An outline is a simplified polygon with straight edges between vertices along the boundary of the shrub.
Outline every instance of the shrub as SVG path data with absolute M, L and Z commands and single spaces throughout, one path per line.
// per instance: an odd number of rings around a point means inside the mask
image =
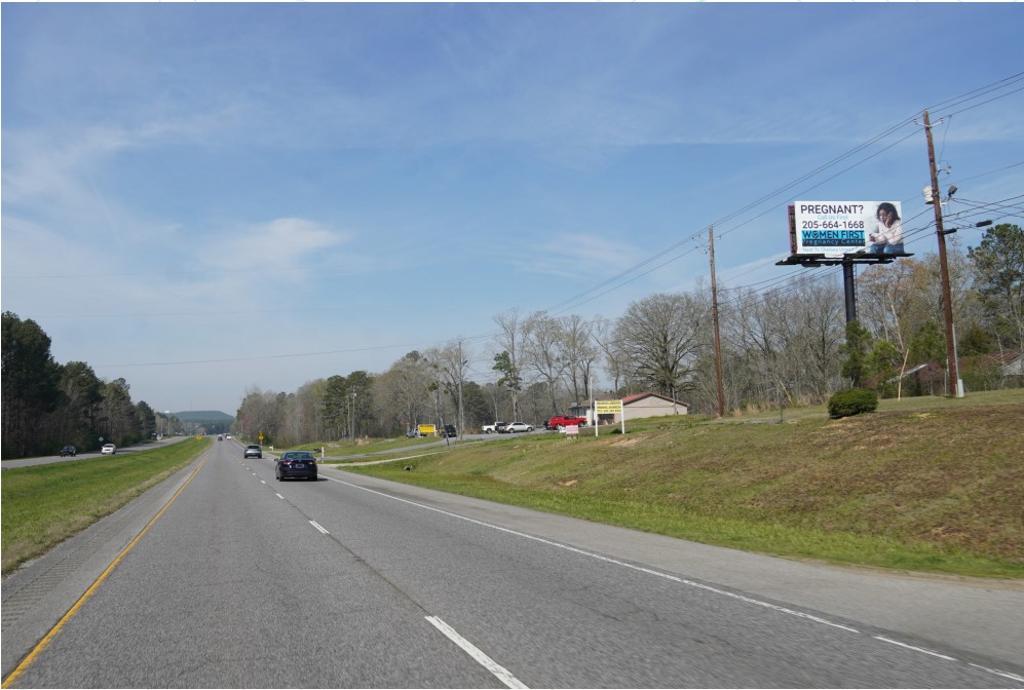
M 873 412 L 878 406 L 878 396 L 875 391 L 861 388 L 854 388 L 835 393 L 828 401 L 828 410 L 831 418 L 835 419 L 843 417 L 856 415 L 865 412 Z

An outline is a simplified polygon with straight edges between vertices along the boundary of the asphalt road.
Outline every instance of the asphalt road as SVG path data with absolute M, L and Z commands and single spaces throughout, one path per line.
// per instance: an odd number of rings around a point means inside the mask
M 74 456 L 62 457 L 58 455 L 8 460 L 3 460 L 2 465 L 3 469 L 31 466 L 103 457 L 99 451 L 93 452 L 81 452 Z M 151 441 L 117 448 L 117 454 L 128 454 L 141 452 L 183 441 L 190 437 L 183 436 L 165 437 L 158 441 Z
M 594 550 L 539 535 L 551 516 L 520 511 L 540 529 L 527 532 L 502 525 L 513 512 L 481 502 L 447 501 L 444 496 L 323 468 L 319 482 L 275 482 L 272 459 L 242 461 L 240 445 L 216 442 L 196 466 L 195 478 L 177 477 L 180 493 L 73 615 L 13 681 L 13 687 L 1007 687 L 1024 687 L 1024 670 L 1004 653 L 990 656 L 881 628 L 860 620 L 783 603 L 659 567 L 639 558 L 624 559 Z M 18 591 L 31 589 L 31 567 L 4 582 L 4 609 L 18 604 Z M 4 623 L 4 648 L 29 624 L 27 615 Z M 23 656 L 4 649 L 5 679 Z M 611 541 L 634 532 L 590 525 Z M 154 505 L 173 495 L 167 488 Z

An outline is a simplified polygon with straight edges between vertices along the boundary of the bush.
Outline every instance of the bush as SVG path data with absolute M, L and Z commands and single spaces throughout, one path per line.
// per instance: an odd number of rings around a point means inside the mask
M 835 419 L 859 414 L 865 412 L 872 412 L 876 410 L 878 403 L 878 396 L 875 391 L 861 388 L 855 388 L 835 393 L 828 401 L 828 410 L 831 418 Z

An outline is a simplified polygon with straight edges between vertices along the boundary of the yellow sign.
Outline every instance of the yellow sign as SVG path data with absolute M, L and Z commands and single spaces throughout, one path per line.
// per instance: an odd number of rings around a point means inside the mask
M 597 414 L 621 414 L 623 408 L 621 400 L 601 400 L 595 401 L 596 411 Z
M 417 426 L 417 430 L 420 436 L 436 435 L 437 432 L 435 424 L 420 424 Z
M 264 435 L 262 431 L 258 433 L 258 439 L 260 444 L 262 444 L 264 440 Z

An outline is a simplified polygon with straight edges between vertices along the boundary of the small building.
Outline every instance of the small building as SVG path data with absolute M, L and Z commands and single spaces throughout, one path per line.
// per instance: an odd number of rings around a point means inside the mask
M 626 421 L 648 417 L 676 415 L 688 415 L 688 404 L 657 393 L 645 392 L 622 397 L 623 411 Z M 576 405 L 570 408 L 570 414 L 587 417 L 588 421 L 592 420 L 592 414 L 589 406 Z M 599 424 L 618 424 L 621 420 L 618 414 L 600 414 L 599 419 Z
M 651 392 L 646 392 L 627 396 L 622 399 L 625 420 L 659 416 L 682 415 L 688 414 L 688 404 L 660 394 Z

